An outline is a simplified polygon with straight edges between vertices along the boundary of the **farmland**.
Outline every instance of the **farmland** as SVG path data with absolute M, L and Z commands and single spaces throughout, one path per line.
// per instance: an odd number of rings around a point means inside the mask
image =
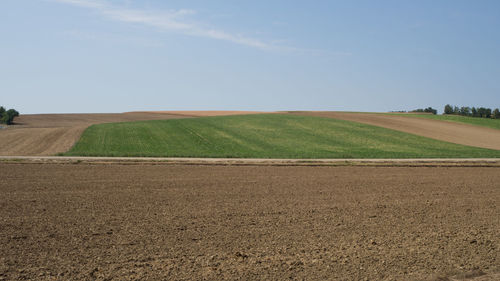
M 472 276 L 488 273 L 498 278 L 500 218 L 499 168 L 357 167 L 293 167 L 164 165 L 58 164 L 0 163 L 0 279 L 41 280 L 98 279 L 136 280 L 140 279 L 273 280 L 296 279 L 323 280 L 433 280 L 459 274 L 475 272 Z
M 481 118 L 464 116 L 456 115 L 443 115 L 421 114 L 404 114 L 407 116 L 432 119 L 435 120 L 440 120 L 454 122 L 469 124 L 473 125 L 486 127 L 500 130 L 500 119 Z
M 377 113 L 334 112 L 328 111 L 323 112 L 315 111 L 308 112 L 306 111 L 289 112 L 290 114 L 305 116 L 312 116 L 325 117 L 350 121 L 377 126 L 439 140 L 464 145 L 500 150 L 500 131 L 495 129 L 491 128 L 458 122 L 451 122 L 442 120 L 426 118 L 412 118 L 420 116 L 430 116 L 428 115 L 395 114 Z
M 1 57 L 0 82 L 0 281 L 48 280 L 130 281 L 134 280 L 253 281 L 500 281 L 500 36 L 500 1 L 244 1 L 14 0 L 0 2 Z
M 0 280 L 23 280 L 114 279 L 121 280 L 154 279 L 193 280 L 272 280 L 295 279 L 324 280 L 498 280 L 500 276 L 499 260 L 500 222 L 499 163 L 496 159 L 398 160 L 335 161 L 315 158 L 372 158 L 499 157 L 500 150 L 480 148 L 498 145 L 499 138 L 486 139 L 464 138 L 475 147 L 440 141 L 442 137 L 460 142 L 455 133 L 497 133 L 495 129 L 443 121 L 378 114 L 315 112 L 240 115 L 236 112 L 142 112 L 118 114 L 75 114 L 22 116 L 19 123 L 0 132 L 0 140 L 23 138 L 23 143 L 0 147 L 0 155 L 45 155 L 63 152 L 72 147 L 68 155 L 231 157 L 257 157 L 261 159 L 147 159 L 38 157 L 0 158 Z M 264 159 L 269 158 L 312 158 L 292 160 Z
M 0 146 L 0 155 L 52 155 L 68 151 L 80 137 L 84 130 L 90 125 L 111 122 L 118 122 L 180 118 L 188 118 L 185 116 L 181 116 L 169 114 L 162 114 L 147 112 L 139 112 L 137 113 L 119 113 L 97 114 L 44 114 L 22 115 L 15 119 L 16 125 L 12 126 L 0 132 L 0 141 L 3 145 Z
M 337 119 L 283 114 L 260 114 L 254 115 L 228 116 L 137 122 L 101 124 L 89 127 L 84 133 L 79 141 L 66 155 L 91 156 L 150 156 L 179 157 L 231 157 L 254 158 L 436 158 L 455 157 L 459 158 L 476 157 L 500 157 L 500 151 L 453 144 L 384 128 Z

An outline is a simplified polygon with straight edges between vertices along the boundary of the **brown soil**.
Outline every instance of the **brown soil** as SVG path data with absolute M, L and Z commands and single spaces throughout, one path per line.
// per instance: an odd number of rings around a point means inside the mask
M 181 116 L 165 114 L 143 112 L 143 113 L 94 114 L 47 114 L 23 115 L 15 119 L 16 125 L 0 130 L 0 143 L 9 145 L 4 145 L 0 146 L 0 155 L 53 155 L 59 153 L 65 152 L 71 148 L 87 127 L 93 124 L 112 122 L 120 122 L 161 119 L 182 118 Z
M 185 116 L 198 117 L 219 116 L 241 115 L 250 114 L 260 114 L 265 113 L 267 112 L 253 111 L 154 111 L 154 113 L 160 113 Z
M 373 125 L 396 130 L 444 141 L 471 146 L 500 150 L 500 130 L 466 124 L 421 118 L 415 118 L 402 115 L 391 115 L 368 113 L 332 112 L 291 112 L 289 113 L 302 115 L 326 117 L 351 121 Z
M 306 279 L 313 280 L 460 280 L 477 276 L 483 280 L 497 280 L 500 257 L 500 168 L 356 167 L 289 167 L 237 166 L 78 164 L 0 164 L 0 279 L 12 280 L 127 279 L 214 280 L 226 279 L 261 280 Z

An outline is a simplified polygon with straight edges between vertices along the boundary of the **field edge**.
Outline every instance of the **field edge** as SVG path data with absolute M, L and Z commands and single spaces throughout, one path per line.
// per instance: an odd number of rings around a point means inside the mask
M 27 164 L 61 163 L 66 164 L 109 164 L 140 165 L 208 165 L 221 166 L 219 165 L 234 166 L 359 166 L 414 167 L 500 167 L 500 158 L 441 158 L 389 159 L 324 159 L 280 159 L 258 158 L 188 158 L 166 157 L 91 157 L 69 156 L 0 156 L 0 163 Z

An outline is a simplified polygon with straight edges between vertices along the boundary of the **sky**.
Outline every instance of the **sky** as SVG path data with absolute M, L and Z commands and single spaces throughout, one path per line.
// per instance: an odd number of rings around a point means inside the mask
M 500 1 L 430 0 L 359 1 L 355 0 L 335 1 L 258 0 L 250 1 L 220 0 L 2 0 L 0 4 L 0 105 L 25 113 L 67 113 L 120 112 L 150 110 L 249 110 L 266 111 L 289 110 L 330 110 L 382 112 L 414 109 L 432 106 L 441 112 L 445 104 L 493 107 L 500 107 Z

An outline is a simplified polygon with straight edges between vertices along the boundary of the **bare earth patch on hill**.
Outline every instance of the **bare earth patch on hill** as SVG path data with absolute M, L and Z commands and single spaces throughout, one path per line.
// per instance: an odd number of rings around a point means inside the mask
M 500 229 L 500 168 L 358 167 L 304 167 L 236 166 L 117 164 L 14 164 L 0 163 L 0 276 L 1 280 L 281 280 L 498 280 Z
M 138 113 L 94 114 L 45 114 L 23 115 L 15 119 L 16 125 L 0 130 L 0 141 L 3 145 L 0 148 L 0 155 L 10 156 L 15 155 L 53 155 L 59 153 L 65 152 L 71 148 L 80 137 L 84 130 L 89 126 L 95 124 L 114 122 L 122 122 L 165 119 L 180 118 L 184 118 L 188 116 L 173 115 L 157 113 L 143 112 Z
M 267 112 L 251 111 L 153 111 L 153 113 L 159 113 L 177 115 L 196 117 L 200 117 L 219 116 L 242 115 L 251 114 L 260 114 L 265 113 Z
M 466 124 L 457 123 L 420 118 L 414 118 L 402 115 L 390 115 L 370 113 L 331 112 L 306 112 L 298 111 L 296 112 L 288 112 L 292 114 L 333 118 L 362 123 L 391 129 L 435 139 L 464 145 L 500 150 L 500 130 Z

